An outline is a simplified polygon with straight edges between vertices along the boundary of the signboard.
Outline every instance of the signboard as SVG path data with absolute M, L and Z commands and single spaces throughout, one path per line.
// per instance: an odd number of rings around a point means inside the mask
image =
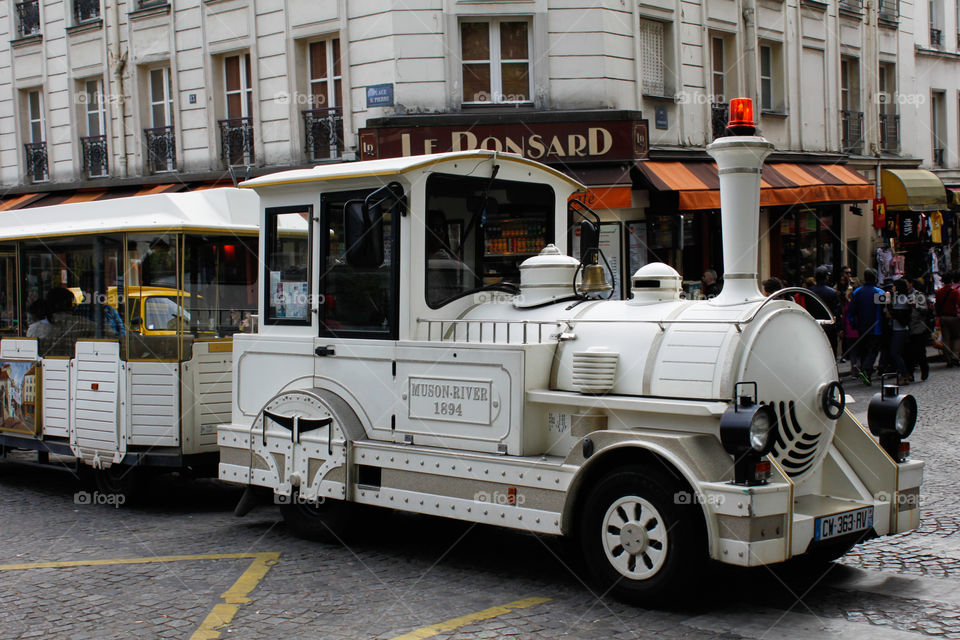
M 37 432 L 39 424 L 38 416 L 40 380 L 40 365 L 33 361 L 14 361 L 2 360 L 0 364 L 0 429 L 10 431 L 33 434 Z
M 655 127 L 659 130 L 665 130 L 669 128 L 668 123 L 668 113 L 666 107 L 659 106 L 655 108 Z
M 492 423 L 492 382 L 488 380 L 479 380 L 438 378 L 411 376 L 409 380 L 409 417 L 430 420 L 470 423 L 488 425 Z
M 367 108 L 380 107 L 389 107 L 394 105 L 394 95 L 392 82 L 387 84 L 371 85 L 366 88 L 366 104 Z
M 886 222 L 886 203 L 884 197 L 873 199 L 873 223 L 874 229 L 883 229 Z
M 570 199 L 576 199 L 581 201 L 593 210 L 604 209 L 609 209 L 630 208 L 632 205 L 632 187 L 628 186 L 621 187 L 605 187 L 591 188 L 585 193 L 576 193 L 571 195 Z
M 367 128 L 359 130 L 361 160 L 479 149 L 515 153 L 543 163 L 566 162 L 629 161 L 648 157 L 648 124 L 646 120 L 611 120 L 607 121 L 587 121 L 512 123 Z
M 631 277 L 640 267 L 645 266 L 648 262 L 646 221 L 626 222 L 627 233 L 628 255 L 629 262 L 628 267 L 628 276 Z

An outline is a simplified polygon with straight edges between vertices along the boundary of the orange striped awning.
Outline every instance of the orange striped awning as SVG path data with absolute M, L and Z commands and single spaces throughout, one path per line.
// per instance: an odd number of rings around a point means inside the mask
M 24 206 L 35 200 L 41 198 L 45 194 L 31 193 L 26 194 L 22 194 L 10 197 L 0 202 L 0 211 L 5 211 L 19 208 Z
M 841 165 L 778 163 L 766 163 L 762 169 L 760 206 L 789 206 L 801 203 L 854 202 L 870 200 L 875 196 L 875 187 L 858 173 Z M 711 162 L 645 161 L 636 163 L 639 170 L 654 189 L 662 191 L 678 191 L 678 209 L 682 211 L 720 209 L 719 180 L 716 164 Z

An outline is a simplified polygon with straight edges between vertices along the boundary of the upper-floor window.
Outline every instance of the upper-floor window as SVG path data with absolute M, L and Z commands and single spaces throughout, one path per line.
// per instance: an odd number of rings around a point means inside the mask
M 946 147 L 947 145 L 946 134 L 945 92 L 941 90 L 934 90 L 931 94 L 931 120 L 932 152 L 933 165 L 937 167 L 946 167 Z
M 34 143 L 41 143 L 45 141 L 45 121 L 43 111 L 43 96 L 40 90 L 28 91 L 26 97 L 27 104 L 28 132 L 29 134 L 27 142 Z
M 80 24 L 99 19 L 101 9 L 100 4 L 100 0 L 73 0 L 73 15 L 75 24 Z
M 513 18 L 462 21 L 460 25 L 461 45 L 462 104 L 475 104 L 526 103 L 532 101 L 531 80 L 531 29 L 529 20 Z
M 225 165 L 252 165 L 255 161 L 253 126 L 253 98 L 251 64 L 251 58 L 249 53 L 223 57 L 224 83 L 224 104 L 226 119 L 219 121 L 221 137 L 221 158 Z
M 310 103 L 313 109 L 322 109 L 342 106 L 342 87 L 340 41 L 338 37 L 309 43 L 309 81 Z
M 33 182 L 42 182 L 49 179 L 47 152 L 45 140 L 45 124 L 43 98 L 42 91 L 38 89 L 27 91 L 23 94 L 25 130 L 24 142 L 25 162 L 25 173 L 28 179 Z
M 25 0 L 14 4 L 16 23 L 16 33 L 18 37 L 27 37 L 40 34 L 40 15 L 39 0 Z
M 102 81 L 99 79 L 86 80 L 83 84 L 83 91 L 85 112 L 86 130 L 88 136 L 100 136 L 105 134 L 105 110 L 102 87 Z
M 171 71 L 169 67 L 159 67 L 147 70 L 148 94 L 147 105 L 149 109 L 146 121 L 150 124 L 144 130 L 144 135 L 146 168 L 149 173 L 176 171 L 176 141 L 174 123 L 174 108 Z
M 774 42 L 762 42 L 759 47 L 760 87 L 760 106 L 762 111 L 785 111 L 782 66 L 782 44 Z
M 174 120 L 172 86 L 169 66 L 150 70 L 149 74 L 150 90 L 150 119 L 153 127 L 164 127 L 173 126 Z
M 226 118 L 238 118 L 251 117 L 253 110 L 253 100 L 251 80 L 251 59 L 249 53 L 224 57 Z
M 642 85 L 642 93 L 651 95 L 664 96 L 666 92 L 665 73 L 665 54 L 664 37 L 665 25 L 661 22 L 641 19 L 639 23 L 639 33 L 641 53 Z
M 840 76 L 841 86 L 840 90 L 841 104 L 841 109 L 845 111 L 860 111 L 859 72 L 859 63 L 858 59 L 846 56 L 841 58 L 841 71 Z

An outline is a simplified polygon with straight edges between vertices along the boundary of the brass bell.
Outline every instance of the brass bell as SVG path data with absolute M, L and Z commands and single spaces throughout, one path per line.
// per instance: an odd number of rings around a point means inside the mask
M 591 264 L 583 267 L 583 274 L 580 288 L 583 293 L 594 293 L 612 290 L 612 285 L 606 280 L 604 268 L 599 264 Z

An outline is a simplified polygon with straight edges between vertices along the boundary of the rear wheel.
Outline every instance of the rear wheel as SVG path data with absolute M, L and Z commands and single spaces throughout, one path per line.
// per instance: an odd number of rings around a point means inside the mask
M 642 605 L 671 604 L 681 588 L 690 589 L 690 570 L 706 559 L 702 515 L 696 506 L 678 496 L 689 496 L 677 481 L 658 473 L 652 473 L 640 467 L 625 467 L 608 474 L 589 492 L 584 500 L 578 535 L 581 550 L 587 569 L 603 592 L 628 602 Z
M 130 505 L 136 502 L 143 489 L 143 475 L 142 470 L 136 467 L 122 464 L 114 464 L 109 467 L 93 470 L 93 478 L 95 490 L 105 497 L 103 499 L 114 503 Z

